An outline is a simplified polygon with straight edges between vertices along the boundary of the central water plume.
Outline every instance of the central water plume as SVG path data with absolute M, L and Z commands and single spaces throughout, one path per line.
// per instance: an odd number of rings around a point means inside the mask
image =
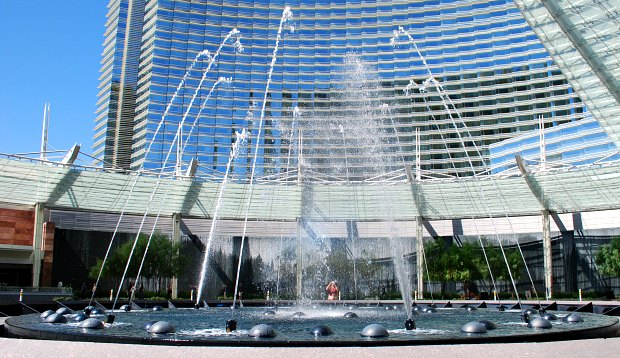
M 338 248 L 332 244 L 332 248 L 326 245 L 326 235 L 321 229 L 329 219 L 324 213 L 330 208 L 323 208 L 322 203 L 315 201 L 314 184 L 322 178 L 347 178 L 342 184 L 351 187 L 355 193 L 355 186 L 381 184 L 381 180 L 389 173 L 403 167 L 400 145 L 394 145 L 398 138 L 394 132 L 394 122 L 386 105 L 379 101 L 379 82 L 375 70 L 355 54 L 348 54 L 344 59 L 341 74 L 341 87 L 335 95 L 339 99 L 329 102 L 332 106 L 329 115 L 313 114 L 302 116 L 300 123 L 303 134 L 303 154 L 309 157 L 302 160 L 301 182 L 302 186 L 302 233 L 306 243 L 315 243 L 320 249 L 310 250 L 305 254 L 318 262 Z M 382 226 L 387 230 L 381 235 L 387 238 L 392 249 L 395 270 L 408 318 L 412 315 L 411 285 L 405 267 L 397 225 L 394 221 L 395 214 L 393 204 L 387 200 L 378 199 L 378 205 L 383 222 Z M 354 212 L 347 222 L 347 227 L 352 247 L 355 248 L 357 237 L 356 221 L 358 216 Z M 316 276 L 324 280 L 326 276 L 337 275 L 331 267 L 326 267 L 327 272 Z M 356 254 L 355 250 L 349 250 L 355 267 Z M 319 282 L 309 282 L 310 288 L 319 286 Z M 354 276 L 352 284 L 356 285 Z

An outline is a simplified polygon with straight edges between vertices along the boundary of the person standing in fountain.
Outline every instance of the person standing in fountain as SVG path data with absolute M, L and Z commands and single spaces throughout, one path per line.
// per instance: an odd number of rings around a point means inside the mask
M 337 300 L 339 295 L 339 289 L 336 283 L 336 281 L 332 281 L 326 286 L 327 298 L 329 300 Z

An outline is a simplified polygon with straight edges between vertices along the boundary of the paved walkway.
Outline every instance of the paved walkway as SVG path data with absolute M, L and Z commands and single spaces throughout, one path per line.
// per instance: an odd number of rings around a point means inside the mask
M 111 357 L 115 358 L 124 357 L 138 358 L 143 357 L 189 358 L 198 357 L 292 358 L 305 357 L 353 357 L 357 358 L 376 357 L 384 358 L 407 357 L 497 357 L 505 358 L 520 357 L 567 358 L 572 357 L 611 357 L 618 356 L 620 349 L 620 337 L 616 338 L 537 343 L 491 344 L 471 345 L 442 345 L 399 347 L 377 347 L 363 348 L 355 347 L 333 348 L 266 348 L 244 347 L 190 347 L 154 346 L 100 343 L 35 340 L 0 338 L 0 356 L 5 358 L 12 357 L 67 357 Z M 0 326 L 5 320 L 0 318 Z

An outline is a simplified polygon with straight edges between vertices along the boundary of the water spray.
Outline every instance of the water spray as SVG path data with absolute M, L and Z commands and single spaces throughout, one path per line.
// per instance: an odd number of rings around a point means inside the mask
M 233 298 L 232 312 L 233 318 L 236 307 L 236 300 L 237 300 L 239 277 L 241 269 L 243 250 L 246 235 L 248 218 L 253 191 L 254 178 L 262 129 L 264 116 L 268 94 L 279 45 L 283 26 L 287 21 L 292 20 L 293 16 L 289 6 L 286 6 L 283 11 L 277 34 L 275 46 L 273 52 L 266 86 L 263 100 L 257 135 L 250 179 L 249 186 L 249 190 L 242 236 L 241 238 L 240 251 Z

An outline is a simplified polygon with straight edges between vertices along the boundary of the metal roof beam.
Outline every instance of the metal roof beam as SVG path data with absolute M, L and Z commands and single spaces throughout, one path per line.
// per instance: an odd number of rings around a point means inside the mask
M 538 184 L 535 178 L 532 177 L 528 167 L 521 156 L 518 153 L 515 157 L 517 165 L 523 176 L 531 192 L 536 198 L 541 206 L 541 210 L 549 210 L 547 201 L 545 200 L 544 193 L 542 189 Z

